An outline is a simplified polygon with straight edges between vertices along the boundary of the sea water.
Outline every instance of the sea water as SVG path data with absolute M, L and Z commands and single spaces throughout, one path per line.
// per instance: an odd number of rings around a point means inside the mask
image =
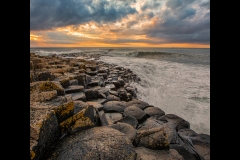
M 139 82 L 130 84 L 137 88 L 137 95 L 139 99 L 163 110 L 167 114 L 174 114 L 186 120 L 190 123 L 190 128 L 194 130 L 195 132 L 200 133 L 210 134 L 210 49 L 176 48 L 31 48 L 29 52 L 34 52 L 40 55 L 48 55 L 66 53 L 64 54 L 73 53 L 98 54 L 102 55 L 99 60 L 107 63 L 111 63 L 131 69 L 142 80 Z

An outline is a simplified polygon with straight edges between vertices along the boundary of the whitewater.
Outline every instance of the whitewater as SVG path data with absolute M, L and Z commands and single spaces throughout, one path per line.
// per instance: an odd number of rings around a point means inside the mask
M 175 114 L 189 122 L 191 129 L 198 133 L 210 134 L 210 49 L 196 49 L 141 49 L 123 48 L 119 49 L 99 48 L 83 48 L 79 49 L 61 48 L 56 49 L 52 48 L 48 49 L 40 48 L 42 49 L 37 48 L 33 49 L 31 47 L 30 52 L 34 52 L 40 55 L 76 53 L 95 54 L 101 54 L 99 61 L 103 61 L 107 63 L 112 63 L 132 70 L 139 77 L 141 81 L 131 83 L 131 85 L 137 88 L 137 95 L 139 99 L 163 110 L 167 114 Z

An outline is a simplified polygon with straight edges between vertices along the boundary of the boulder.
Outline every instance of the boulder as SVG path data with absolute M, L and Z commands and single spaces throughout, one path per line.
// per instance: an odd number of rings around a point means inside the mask
M 76 79 L 71 79 L 73 80 L 69 80 L 69 84 L 72 85 L 78 85 L 78 80 Z
M 181 137 L 190 138 L 192 142 L 193 146 L 200 156 L 204 158 L 205 160 L 209 160 L 210 158 L 210 135 L 202 134 L 198 134 L 194 131 L 190 129 L 180 129 L 178 132 L 178 133 Z
M 72 100 L 74 101 L 77 100 L 86 101 L 86 97 L 84 92 L 76 92 L 78 93 L 74 93 L 68 94 L 72 96 Z
M 34 93 L 34 92 L 36 93 L 50 91 L 56 90 L 57 91 L 57 95 L 60 96 L 66 95 L 65 94 L 65 93 L 64 89 L 60 83 L 59 82 L 49 81 L 36 81 L 38 82 L 34 82 L 30 83 L 30 94 Z
M 137 152 L 137 156 L 136 160 L 185 160 L 175 149 L 163 150 L 155 150 L 143 147 L 136 147 L 135 150 L 136 154 Z
M 136 146 L 143 146 L 152 149 L 169 149 L 170 144 L 168 140 L 168 137 L 164 129 L 164 127 L 156 127 L 154 128 L 142 130 L 138 130 L 137 132 L 137 136 L 134 143 L 135 143 Z
M 160 116 L 158 117 L 165 115 L 165 112 L 159 108 L 157 107 L 147 107 L 149 108 L 145 108 L 144 111 L 146 113 L 150 116 Z
M 139 108 L 135 106 L 129 106 L 124 109 L 124 113 L 122 113 L 126 116 L 130 116 L 134 117 L 139 121 L 145 120 L 147 118 L 147 114 L 142 110 Z
M 113 90 L 109 90 L 109 92 L 111 95 L 118 96 L 118 92 Z
M 176 115 L 172 114 L 167 114 L 163 116 L 158 118 L 158 120 L 159 120 L 163 122 L 167 123 L 172 126 L 171 127 L 171 128 L 175 128 L 177 131 L 181 129 L 186 129 L 184 128 L 189 129 L 190 127 L 190 123 L 185 120 L 182 118 Z
M 72 134 L 62 139 L 53 146 L 51 150 L 48 151 L 42 159 L 54 159 L 63 160 L 70 159 L 93 160 L 105 159 L 118 160 L 126 159 L 129 160 L 136 160 L 136 154 L 130 140 L 126 136 L 125 134 L 115 129 L 104 126 L 96 127 Z
M 102 104 L 97 102 L 88 101 L 85 103 L 89 103 L 88 104 L 93 106 L 97 111 L 99 111 L 103 110 L 103 105 Z
M 64 89 L 65 93 L 67 94 L 79 92 L 83 91 L 84 87 L 85 86 L 77 85 L 72 85 Z
M 126 123 L 130 125 L 135 128 L 137 128 L 138 122 L 136 118 L 131 116 L 125 116 L 125 117 L 117 121 L 114 122 L 116 123 L 120 122 L 121 123 Z
M 128 97 L 127 93 L 124 88 L 123 89 L 119 89 L 118 92 L 119 98 L 120 96 L 121 101 L 129 101 L 129 97 Z
M 37 93 L 39 92 L 34 92 L 31 94 L 30 95 L 30 101 L 35 102 L 44 102 L 52 100 L 56 98 L 57 98 L 57 90 L 54 90 L 50 91 L 43 92 Z
M 30 158 L 32 160 L 36 160 L 40 158 L 44 153 L 59 137 L 59 127 L 56 115 L 55 116 L 54 111 L 50 110 L 47 109 L 49 108 L 44 108 L 40 109 L 31 107 L 33 105 L 30 105 Z
M 149 105 L 149 104 L 143 101 L 139 100 L 133 100 L 126 103 L 127 108 L 129 106 L 135 106 L 143 110 L 144 109 L 148 107 Z
M 112 95 L 109 95 L 106 97 L 108 101 L 120 101 L 120 98 L 116 96 Z
M 105 87 L 106 88 L 110 90 L 115 90 L 116 92 L 116 88 L 115 85 L 110 83 L 108 85 L 107 82 L 104 83 L 106 84 Z
M 89 104 L 80 100 L 75 100 L 77 101 L 73 101 L 74 105 L 74 114 L 78 113 L 79 112 L 88 106 L 91 106 Z
M 84 90 L 86 97 L 87 101 L 92 100 L 98 98 L 99 94 L 98 90 L 92 88 L 90 89 L 86 89 Z
M 105 115 L 107 122 L 108 125 L 113 124 L 114 124 L 114 122 L 119 120 L 123 118 L 121 117 L 123 117 L 121 113 L 105 113 Z
M 115 129 L 116 129 L 121 132 L 126 134 L 126 137 L 130 139 L 131 142 L 133 142 L 133 141 L 137 135 L 136 129 L 134 128 L 130 125 L 126 123 L 122 123 L 118 122 L 117 124 L 112 124 L 107 126 Z
M 88 128 L 93 127 L 97 124 L 96 119 L 94 112 L 94 108 L 92 106 L 88 105 L 89 106 L 86 106 L 78 112 L 76 113 L 71 117 L 70 117 L 64 121 L 59 124 L 60 128 L 62 134 L 67 133 L 65 132 L 73 133 L 77 131 L 80 131 Z
M 70 83 L 70 81 L 69 77 L 65 76 L 60 76 L 62 77 L 58 77 L 53 80 L 56 81 L 60 82 L 60 84 L 64 87 L 62 88 L 66 88 L 69 87 Z
M 105 103 L 104 102 L 103 108 L 104 112 L 119 112 L 119 113 L 124 111 L 124 110 L 126 107 L 125 103 L 120 101 L 109 101 Z

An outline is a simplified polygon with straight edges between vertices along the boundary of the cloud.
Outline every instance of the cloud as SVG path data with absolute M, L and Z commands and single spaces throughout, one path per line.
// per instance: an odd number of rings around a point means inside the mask
M 30 30 L 44 30 L 71 25 L 75 25 L 90 21 L 94 21 L 99 23 L 104 22 L 115 22 L 128 14 L 132 14 L 137 12 L 135 8 L 131 7 L 131 5 L 134 1 L 120 1 L 114 0 L 110 1 L 104 0 L 95 0 L 91 1 L 87 0 L 66 0 L 68 1 L 62 0 L 30 0 Z

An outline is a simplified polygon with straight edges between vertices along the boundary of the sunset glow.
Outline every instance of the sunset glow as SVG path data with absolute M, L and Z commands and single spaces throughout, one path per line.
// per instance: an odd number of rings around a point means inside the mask
M 81 0 L 77 1 L 64 1 L 54 0 L 50 1 L 44 0 L 41 1 L 33 0 L 30 3 L 30 47 L 168 47 L 201 48 L 210 48 L 210 2 L 203 0 L 165 0 L 161 1 L 155 0 L 128 0 L 124 1 L 116 0 L 95 0 L 91 2 Z

